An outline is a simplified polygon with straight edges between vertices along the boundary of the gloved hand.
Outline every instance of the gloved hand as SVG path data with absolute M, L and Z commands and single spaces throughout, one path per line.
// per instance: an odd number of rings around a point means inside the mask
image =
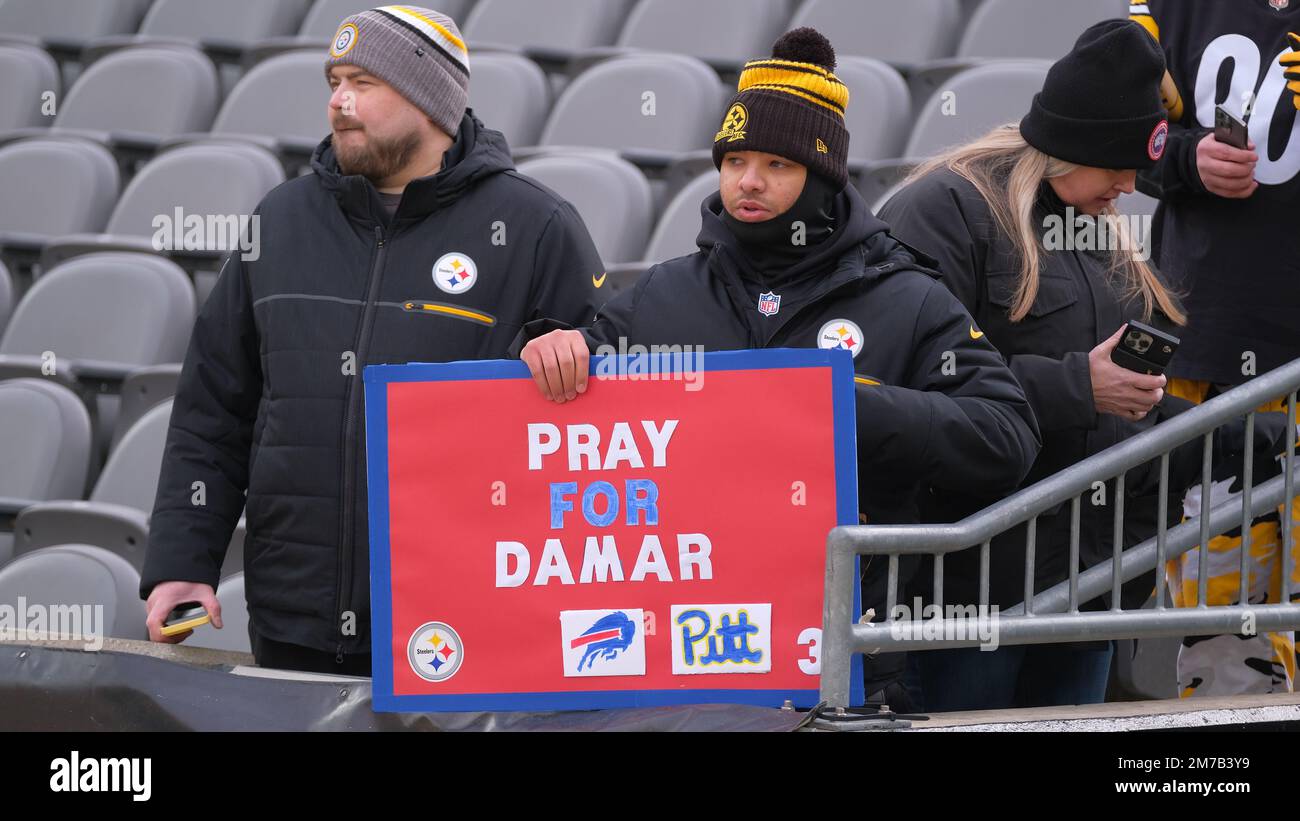
M 1284 69 L 1284 75 L 1288 81 L 1286 88 L 1293 93 L 1293 102 L 1296 108 L 1300 110 L 1300 35 L 1293 33 L 1288 33 L 1287 37 L 1292 51 L 1284 53 L 1279 61 Z

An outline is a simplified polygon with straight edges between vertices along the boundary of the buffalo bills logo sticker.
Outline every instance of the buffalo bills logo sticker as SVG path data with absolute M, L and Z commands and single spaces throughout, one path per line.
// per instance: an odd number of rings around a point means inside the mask
M 465 254 L 454 252 L 441 256 L 434 265 L 432 274 L 434 282 L 439 289 L 450 294 L 463 294 L 472 288 L 477 280 L 477 267 L 473 260 Z
M 408 660 L 414 672 L 426 681 L 439 682 L 449 679 L 460 669 L 464 654 L 463 643 L 455 630 L 445 623 L 433 621 L 421 625 L 412 635 L 408 642 Z
M 610 610 L 562 611 L 560 615 L 563 665 L 565 677 L 645 675 L 645 643 L 643 611 L 638 609 Z

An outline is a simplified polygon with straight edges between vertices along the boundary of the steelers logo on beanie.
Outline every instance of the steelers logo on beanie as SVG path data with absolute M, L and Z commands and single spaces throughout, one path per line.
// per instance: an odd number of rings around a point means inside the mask
M 740 76 L 737 93 L 727 106 L 713 145 L 713 160 L 719 169 L 725 154 L 735 151 L 759 151 L 778 155 L 806 166 L 810 170 L 842 189 L 848 182 L 847 159 L 849 136 L 844 119 L 849 97 L 848 89 L 833 73 L 836 64 L 835 51 L 828 40 L 813 28 L 803 27 L 786 33 L 774 43 L 771 58 L 747 62 Z

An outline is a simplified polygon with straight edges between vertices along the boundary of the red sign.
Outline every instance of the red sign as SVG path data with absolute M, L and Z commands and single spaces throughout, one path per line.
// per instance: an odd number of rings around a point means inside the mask
M 593 378 L 578 400 L 558 405 L 544 400 L 520 362 L 480 362 L 366 368 L 375 709 L 425 711 L 586 709 L 706 702 L 811 705 L 817 701 L 826 535 L 836 524 L 857 522 L 852 358 L 843 352 L 799 350 L 707 354 L 689 380 L 683 371 L 631 372 L 624 358 L 593 359 L 593 375 L 617 363 L 617 378 Z

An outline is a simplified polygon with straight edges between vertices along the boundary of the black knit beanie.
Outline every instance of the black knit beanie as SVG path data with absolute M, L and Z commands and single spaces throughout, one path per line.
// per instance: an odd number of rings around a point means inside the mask
M 835 185 L 837 193 L 848 183 L 847 156 L 849 137 L 844 117 L 849 97 L 848 88 L 832 73 L 836 64 L 834 49 L 826 38 L 814 29 L 805 27 L 786 33 L 773 46 L 772 58 L 748 62 L 739 79 L 737 95 L 729 103 L 713 147 L 714 163 L 719 169 L 726 153 L 737 151 L 758 151 L 774 154 L 796 162 Z
M 1161 101 L 1160 86 L 1166 68 L 1163 54 L 1151 36 L 1137 22 L 1112 18 L 1091 26 L 1080 36 L 1071 52 L 1055 63 L 1049 71 L 1042 91 L 1035 96 L 1030 112 L 1020 123 L 1020 133 L 1029 144 L 1052 157 L 1086 166 L 1111 169 L 1143 169 L 1152 167 L 1162 156 L 1168 134 L 1167 114 Z

